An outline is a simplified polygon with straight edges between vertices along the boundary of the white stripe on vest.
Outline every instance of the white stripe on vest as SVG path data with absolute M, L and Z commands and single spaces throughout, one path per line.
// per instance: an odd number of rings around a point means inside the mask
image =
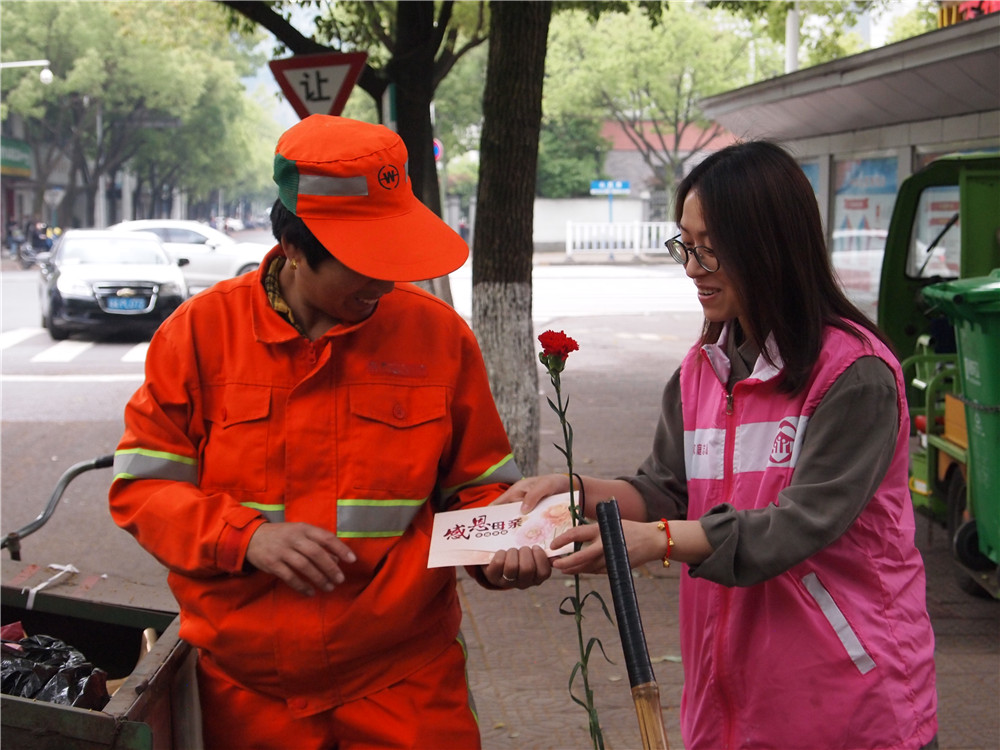
M 801 580 L 809 593 L 815 600 L 854 664 L 863 676 L 876 667 L 875 662 L 865 649 L 859 638 L 829 592 L 822 584 L 815 573 L 809 573 Z
M 732 467 L 734 474 L 749 472 L 760 472 L 770 468 L 792 469 L 796 466 L 801 450 L 809 418 L 804 416 L 789 416 L 775 422 L 758 422 L 739 425 L 736 429 Z M 685 466 L 688 479 L 719 480 L 724 477 L 725 440 L 726 431 L 722 429 L 705 428 L 684 431 Z

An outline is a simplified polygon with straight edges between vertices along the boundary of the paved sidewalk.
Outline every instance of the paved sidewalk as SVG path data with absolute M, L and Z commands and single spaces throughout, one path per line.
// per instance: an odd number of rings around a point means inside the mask
M 484 590 L 461 572 L 460 590 L 465 614 L 463 629 L 469 652 L 469 677 L 479 712 L 484 750 L 581 750 L 591 747 L 586 712 L 568 695 L 568 679 L 579 655 L 573 617 L 559 614 L 561 600 L 572 594 L 571 579 L 558 575 L 535 590 L 496 592 Z M 690 320 L 658 315 L 629 318 L 564 319 L 551 326 L 579 339 L 582 351 L 572 354 L 563 377 L 563 391 L 571 396 L 570 420 L 574 427 L 575 459 L 581 473 L 608 476 L 631 472 L 648 452 L 663 383 L 676 366 L 685 346 L 680 330 L 690 331 Z M 916 537 L 928 570 L 928 603 L 935 631 L 939 698 L 940 746 L 942 750 L 997 750 L 1000 746 L 1000 602 L 970 596 L 959 588 L 943 530 L 920 518 Z M 636 590 L 671 749 L 683 748 L 678 717 L 683 673 L 679 655 L 677 605 L 680 568 L 647 565 L 635 572 Z M 642 750 L 617 627 L 606 619 L 598 603 L 591 598 L 585 608 L 584 638 L 599 637 L 612 665 L 596 649 L 591 659 L 591 683 L 608 750 Z M 558 441 L 554 420 L 543 398 L 552 388 L 543 376 L 541 472 L 564 470 L 561 456 L 551 444 Z M 598 590 L 613 615 L 613 603 L 605 576 L 585 577 L 583 591 Z

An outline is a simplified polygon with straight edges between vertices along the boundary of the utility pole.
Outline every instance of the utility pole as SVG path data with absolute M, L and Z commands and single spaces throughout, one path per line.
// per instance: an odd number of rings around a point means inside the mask
M 785 74 L 798 71 L 798 62 L 800 23 L 799 0 L 795 0 L 786 17 L 786 24 L 785 45 L 786 49 L 785 64 Z

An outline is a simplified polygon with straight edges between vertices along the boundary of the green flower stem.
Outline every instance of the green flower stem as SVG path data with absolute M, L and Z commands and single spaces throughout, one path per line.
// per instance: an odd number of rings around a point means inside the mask
M 573 614 L 576 626 L 580 660 L 578 666 L 583 682 L 585 705 L 589 720 L 589 729 L 595 750 L 604 750 L 604 741 L 594 701 L 594 694 L 589 682 L 589 648 L 584 644 L 583 626 L 583 600 L 581 596 L 581 582 L 579 574 L 574 574 Z M 570 507 L 573 526 L 585 524 L 586 521 L 576 503 L 576 499 L 572 452 L 572 428 L 567 420 L 568 400 L 564 404 L 561 393 L 561 380 L 559 370 L 549 366 L 549 374 L 556 393 L 556 403 L 549 402 L 558 415 L 562 430 L 565 448 L 560 450 L 564 453 L 567 463 L 570 491 Z M 582 543 L 576 542 L 573 551 L 579 551 Z M 570 689 L 572 695 L 572 678 L 570 679 Z
M 572 453 L 572 436 L 571 427 L 568 422 L 566 416 L 568 405 L 563 403 L 561 392 L 561 379 L 558 372 L 550 373 L 550 378 L 555 390 L 557 402 L 555 407 L 560 423 L 563 435 L 565 449 L 562 451 L 566 459 L 569 479 L 571 515 L 574 527 L 584 522 L 579 512 L 575 498 L 575 488 Z M 579 542 L 574 548 L 579 549 Z

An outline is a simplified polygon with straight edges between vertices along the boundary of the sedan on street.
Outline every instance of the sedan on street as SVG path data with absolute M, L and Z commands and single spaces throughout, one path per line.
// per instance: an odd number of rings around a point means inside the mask
M 225 233 L 199 221 L 158 219 L 141 219 L 114 224 L 110 229 L 116 231 L 151 231 L 159 237 L 170 256 L 175 260 L 186 258 L 190 264 L 184 267 L 184 274 L 189 286 L 193 288 L 205 288 L 219 281 L 246 273 L 255 269 L 270 249 L 269 245 L 252 242 L 240 242 Z
M 181 271 L 183 263 L 171 260 L 156 236 L 150 233 L 126 233 L 86 229 L 73 229 L 63 233 L 51 252 L 39 255 L 42 322 L 53 340 L 64 340 L 72 333 L 85 332 L 96 334 L 119 332 L 136 332 L 150 335 L 188 297 L 188 287 Z

